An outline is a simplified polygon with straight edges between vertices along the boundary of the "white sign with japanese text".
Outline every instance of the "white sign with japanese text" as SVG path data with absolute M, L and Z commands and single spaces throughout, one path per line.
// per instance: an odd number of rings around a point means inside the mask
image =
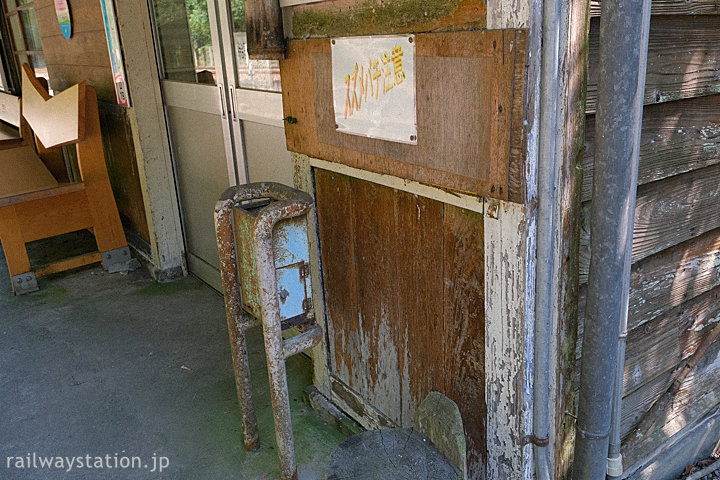
M 339 132 L 417 145 L 415 66 L 415 40 L 413 35 L 383 36 L 338 38 L 331 41 L 333 98 L 336 128 Z

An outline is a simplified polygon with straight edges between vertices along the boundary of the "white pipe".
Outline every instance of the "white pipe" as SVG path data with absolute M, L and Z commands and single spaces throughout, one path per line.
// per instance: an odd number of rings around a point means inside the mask
M 537 265 L 535 328 L 534 336 L 533 435 L 536 442 L 533 451 L 536 479 L 554 479 L 549 445 L 550 389 L 549 384 L 551 339 L 553 322 L 557 311 L 557 287 L 554 277 L 557 261 L 556 223 L 557 215 L 558 125 L 559 69 L 560 28 L 563 9 L 562 0 L 544 0 L 543 5 L 540 92 L 540 153 L 538 161 Z

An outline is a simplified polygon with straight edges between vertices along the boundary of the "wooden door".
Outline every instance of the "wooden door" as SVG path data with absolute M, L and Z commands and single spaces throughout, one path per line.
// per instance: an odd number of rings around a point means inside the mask
M 439 391 L 452 399 L 460 406 L 468 441 L 468 465 L 482 465 L 485 455 L 485 340 L 483 215 L 413 194 L 316 168 L 315 183 L 330 354 L 329 360 L 333 401 L 341 405 L 369 428 L 385 426 L 411 426 L 415 409 L 430 391 Z

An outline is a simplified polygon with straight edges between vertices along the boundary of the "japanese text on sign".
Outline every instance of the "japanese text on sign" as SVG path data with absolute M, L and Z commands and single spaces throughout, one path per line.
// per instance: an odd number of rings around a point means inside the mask
M 339 132 L 413 144 L 417 143 L 414 66 L 414 36 L 384 36 L 382 37 L 357 37 L 336 39 L 332 41 L 332 65 L 333 97 L 336 125 Z

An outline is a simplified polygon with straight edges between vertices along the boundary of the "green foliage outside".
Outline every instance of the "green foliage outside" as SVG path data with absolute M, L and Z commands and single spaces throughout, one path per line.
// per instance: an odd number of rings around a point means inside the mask
M 193 48 L 197 49 L 211 44 L 211 36 L 207 0 L 154 0 L 154 6 L 157 24 L 161 28 L 184 21 L 185 17 L 187 18 Z M 245 5 L 243 0 L 230 0 L 233 17 L 233 31 L 245 31 Z

